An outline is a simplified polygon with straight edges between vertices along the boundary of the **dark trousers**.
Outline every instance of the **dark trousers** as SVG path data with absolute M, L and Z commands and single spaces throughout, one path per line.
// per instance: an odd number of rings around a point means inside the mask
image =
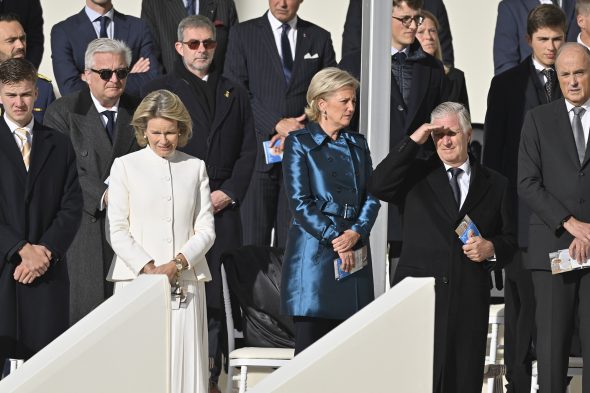
M 534 287 L 536 304 L 535 316 L 537 331 L 536 349 L 538 365 L 540 393 L 565 393 L 568 384 L 567 375 L 568 360 L 572 345 L 576 322 L 578 324 L 582 355 L 587 354 L 590 358 L 590 271 L 586 270 L 569 272 L 553 276 L 550 271 L 532 270 L 532 279 Z M 584 363 L 583 376 L 583 393 L 590 393 L 590 360 Z
M 296 355 L 317 341 L 340 324 L 343 320 L 339 320 L 311 317 L 293 316 L 295 329 L 295 355 Z
M 217 309 L 207 307 L 208 331 L 209 364 L 210 380 L 217 383 L 222 367 L 222 343 L 226 341 L 223 336 L 226 333 L 224 321 L 225 317 L 224 311 Z
M 282 168 L 281 164 L 275 164 L 269 172 L 254 171 L 251 182 L 241 207 L 241 211 L 243 235 L 243 245 L 271 246 L 271 229 L 275 228 L 274 247 L 285 248 L 287 234 L 292 216 L 290 212 L 283 184 Z
M 507 393 L 529 393 L 531 382 L 531 369 L 532 357 L 530 351 L 534 333 L 534 316 L 535 304 L 533 284 L 530 271 L 524 268 L 523 261 L 526 256 L 526 249 L 522 249 L 515 254 L 512 263 L 506 265 L 504 286 L 505 304 L 504 359 L 507 369 L 506 378 L 508 382 Z

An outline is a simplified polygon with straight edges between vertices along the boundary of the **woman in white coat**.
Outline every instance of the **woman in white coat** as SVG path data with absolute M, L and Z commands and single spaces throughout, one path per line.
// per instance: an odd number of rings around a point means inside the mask
M 108 194 L 108 222 L 111 246 L 116 254 L 107 279 L 115 282 L 115 291 L 134 279 L 140 274 L 166 274 L 172 284 L 178 282 L 187 294 L 185 302 L 177 309 L 172 309 L 171 346 L 171 393 L 205 393 L 208 379 L 208 367 L 206 311 L 204 282 L 211 279 L 205 256 L 215 239 L 214 224 L 208 179 L 204 162 L 175 149 L 186 144 L 192 133 L 191 119 L 185 107 L 176 95 L 166 90 L 158 90 L 145 97 L 135 112 L 132 122 L 139 146 L 148 146 L 141 150 L 116 159 L 111 169 Z

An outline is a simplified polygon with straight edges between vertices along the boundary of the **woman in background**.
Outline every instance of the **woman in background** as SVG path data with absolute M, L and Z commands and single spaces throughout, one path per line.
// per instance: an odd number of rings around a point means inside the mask
M 115 292 L 141 274 L 165 274 L 170 282 L 185 293 L 185 301 L 171 311 L 171 393 L 207 393 L 208 363 L 205 291 L 204 283 L 211 279 L 205 256 L 215 239 L 214 223 L 207 175 L 204 162 L 175 149 L 186 144 L 192 133 L 191 119 L 185 107 L 177 96 L 167 90 L 158 90 L 147 95 L 138 107 L 132 120 L 138 144 L 146 148 L 116 159 L 110 171 L 108 217 L 110 242 L 115 254 L 107 279 L 115 282 Z
M 376 218 L 380 205 L 378 200 L 366 192 L 366 184 L 372 171 L 370 153 L 364 135 L 346 130 L 355 111 L 357 82 L 348 72 L 333 68 L 327 68 L 314 75 L 308 88 L 306 114 L 309 122 L 304 129 L 290 133 L 286 140 L 283 161 L 284 179 L 289 206 L 294 218 L 289 230 L 283 264 L 281 291 L 282 312 L 295 318 L 295 355 L 303 350 L 374 299 L 370 254 L 367 249 L 370 231 Z M 335 260 L 340 258 L 342 270 L 347 272 L 364 264 L 360 255 L 364 253 L 367 265 L 342 280 L 335 279 Z
M 439 28 L 439 23 L 436 17 L 431 13 L 422 9 L 421 13 L 424 18 L 423 24 L 419 25 L 416 33 L 416 37 L 420 43 L 423 50 L 427 53 L 433 56 L 442 62 L 442 52 L 440 46 L 440 42 L 438 34 Z M 463 104 L 469 112 L 468 98 L 464 73 L 460 70 L 451 66 L 444 65 L 445 73 L 449 82 L 449 95 L 446 101 L 457 102 Z

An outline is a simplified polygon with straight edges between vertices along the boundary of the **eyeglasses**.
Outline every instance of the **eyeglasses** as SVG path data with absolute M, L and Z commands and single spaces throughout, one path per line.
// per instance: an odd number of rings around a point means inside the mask
M 90 69 L 90 72 L 91 71 L 98 74 L 101 79 L 105 81 L 109 81 L 114 73 L 119 81 L 120 80 L 126 79 L 129 73 L 129 69 L 127 68 L 120 68 L 115 70 L 107 69 L 99 69 L 101 70 Z
M 202 44 L 205 50 L 212 49 L 216 48 L 217 44 L 218 43 L 214 40 L 210 39 L 206 39 L 201 41 L 199 40 L 191 40 L 187 42 L 182 42 L 182 44 L 184 44 L 188 46 L 190 50 L 197 50 L 200 46 Z
M 392 15 L 392 18 L 397 20 L 401 22 L 403 26 L 407 28 L 411 26 L 412 21 L 416 22 L 416 26 L 420 26 L 423 22 L 424 21 L 424 17 L 420 15 L 412 16 L 407 15 L 400 18 L 401 17 L 396 17 Z

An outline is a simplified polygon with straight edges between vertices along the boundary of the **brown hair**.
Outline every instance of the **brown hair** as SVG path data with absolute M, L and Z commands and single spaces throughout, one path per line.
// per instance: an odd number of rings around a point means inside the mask
M 11 84 L 20 82 L 25 80 L 36 83 L 37 79 L 37 71 L 33 64 L 27 60 L 22 58 L 12 58 L 0 63 L 0 83 L 5 84 Z
M 410 8 L 415 10 L 419 10 L 423 8 L 424 1 L 422 0 L 393 0 L 392 6 L 395 7 L 401 7 L 402 3 L 406 3 L 406 5 Z
M 561 8 L 551 4 L 542 4 L 532 9 L 529 13 L 527 19 L 527 33 L 530 38 L 537 31 L 542 28 L 548 27 L 553 28 L 560 28 L 565 34 L 567 30 L 566 16 L 565 15 Z

